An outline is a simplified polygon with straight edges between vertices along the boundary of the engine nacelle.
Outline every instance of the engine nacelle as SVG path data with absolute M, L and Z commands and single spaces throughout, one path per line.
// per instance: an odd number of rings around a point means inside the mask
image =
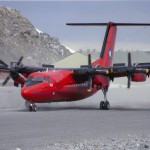
M 13 77 L 14 82 L 14 86 L 18 87 L 18 86 L 20 83 L 22 87 L 23 86 L 26 80 L 27 75 L 25 74 L 18 74 L 18 77 L 17 75 L 14 79 Z
M 133 78 L 132 76 L 132 81 L 137 82 L 144 82 L 146 79 L 146 74 L 144 73 L 134 73 Z

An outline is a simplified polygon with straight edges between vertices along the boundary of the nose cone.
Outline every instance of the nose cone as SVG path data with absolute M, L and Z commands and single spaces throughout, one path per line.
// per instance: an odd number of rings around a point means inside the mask
M 24 99 L 28 100 L 32 100 L 32 96 L 30 90 L 28 88 L 24 87 L 21 89 L 21 94 Z

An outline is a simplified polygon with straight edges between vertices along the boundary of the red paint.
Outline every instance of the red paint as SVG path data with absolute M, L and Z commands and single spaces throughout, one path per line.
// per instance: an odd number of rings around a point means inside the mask
M 141 82 L 146 81 L 146 74 L 144 73 L 134 73 L 133 78 L 132 76 L 132 81 L 137 82 Z
M 44 81 L 40 83 L 30 86 L 26 86 L 26 83 L 24 86 L 21 91 L 23 98 L 29 101 L 36 102 L 44 102 L 63 101 L 70 101 L 79 100 L 85 98 L 94 94 L 97 90 L 97 89 L 95 86 L 90 93 L 88 90 L 88 85 L 85 81 L 85 83 L 80 83 L 80 84 L 75 81 L 73 77 L 73 73 L 71 71 L 63 70 L 53 70 L 53 71 L 33 73 L 28 77 L 35 77 L 39 76 L 43 78 L 46 76 L 50 78 L 51 80 L 48 82 Z

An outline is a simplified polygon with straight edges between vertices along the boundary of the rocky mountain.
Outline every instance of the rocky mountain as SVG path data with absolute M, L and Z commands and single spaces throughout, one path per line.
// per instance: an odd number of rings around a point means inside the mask
M 67 48 L 60 44 L 58 38 L 52 37 L 49 35 L 40 31 L 33 26 L 28 19 L 27 19 L 21 15 L 19 11 L 4 6 L 0 6 L 0 59 L 8 63 L 12 61 L 16 61 L 18 60 L 20 56 L 24 56 L 24 61 L 22 62 L 26 65 L 32 65 L 30 64 L 37 65 L 41 65 L 42 63 L 51 64 L 69 55 L 70 55 L 70 51 Z

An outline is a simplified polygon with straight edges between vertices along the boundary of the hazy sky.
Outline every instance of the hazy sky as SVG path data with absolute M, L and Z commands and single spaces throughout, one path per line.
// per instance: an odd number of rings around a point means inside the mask
M 27 17 L 35 27 L 42 31 L 47 33 L 52 36 L 58 37 L 61 43 L 73 49 L 77 50 L 81 48 L 101 49 L 101 44 L 102 44 L 105 31 L 105 27 L 72 27 L 64 25 L 68 22 L 106 22 L 110 21 L 115 22 L 127 22 L 150 23 L 150 1 L 144 1 L 139 1 L 43 1 L 31 1 L 33 2 L 28 1 L 24 2 L 10 1 L 4 2 L 6 1 L 0 1 L 0 5 L 4 5 L 19 10 L 23 16 Z M 131 49 L 150 50 L 150 27 L 118 27 L 116 46 L 115 50 L 122 49 Z

